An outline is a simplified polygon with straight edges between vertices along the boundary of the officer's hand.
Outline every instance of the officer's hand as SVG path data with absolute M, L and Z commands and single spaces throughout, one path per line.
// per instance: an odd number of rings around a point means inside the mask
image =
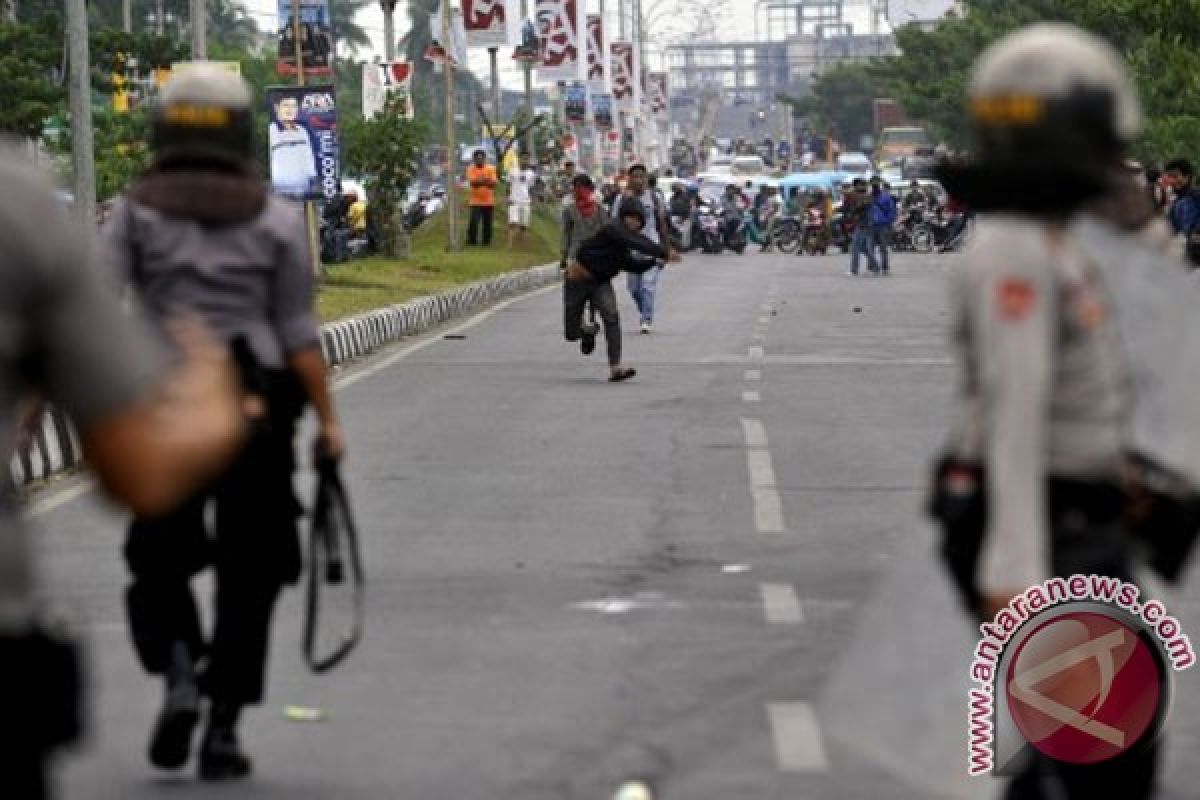
M 314 443 L 314 461 L 328 460 L 339 461 L 345 456 L 345 443 L 343 434 L 339 425 L 321 425 Z
M 982 601 L 982 606 L 981 611 L 985 620 L 989 621 L 993 619 L 1004 609 L 1009 606 L 1013 599 L 1023 593 L 1020 591 L 999 590 L 984 595 Z

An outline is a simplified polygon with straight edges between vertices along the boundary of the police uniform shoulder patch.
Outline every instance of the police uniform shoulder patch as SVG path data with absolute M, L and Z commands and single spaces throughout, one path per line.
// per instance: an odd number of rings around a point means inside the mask
M 1037 288 L 1031 280 L 1025 278 L 1007 277 L 1000 280 L 996 286 L 996 312 L 999 319 L 1010 322 L 1018 322 L 1027 318 L 1034 308 L 1037 301 Z

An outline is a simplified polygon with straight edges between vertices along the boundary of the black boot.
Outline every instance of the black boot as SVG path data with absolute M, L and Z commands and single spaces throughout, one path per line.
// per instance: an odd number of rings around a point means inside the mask
M 210 711 L 209 722 L 201 747 L 199 758 L 199 778 L 208 781 L 224 781 L 245 778 L 252 773 L 252 762 L 242 751 L 236 733 L 236 728 L 240 710 L 239 706 L 214 700 Z
M 185 765 L 189 757 L 193 731 L 199 716 L 200 695 L 196 679 L 194 662 L 187 645 L 177 641 L 171 647 L 171 661 L 165 674 L 166 688 L 164 704 L 153 729 L 148 749 L 149 761 L 156 767 L 168 770 L 179 769 Z

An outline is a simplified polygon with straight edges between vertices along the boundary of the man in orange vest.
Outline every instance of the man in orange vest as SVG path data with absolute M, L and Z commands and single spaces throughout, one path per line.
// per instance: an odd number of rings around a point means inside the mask
M 488 164 L 485 151 L 479 149 L 474 152 L 472 165 L 466 170 L 466 179 L 470 189 L 469 197 L 470 217 L 467 238 L 467 246 L 475 246 L 480 244 L 480 229 L 482 226 L 482 245 L 487 248 L 492 242 L 495 199 L 495 188 L 498 184 L 496 168 Z

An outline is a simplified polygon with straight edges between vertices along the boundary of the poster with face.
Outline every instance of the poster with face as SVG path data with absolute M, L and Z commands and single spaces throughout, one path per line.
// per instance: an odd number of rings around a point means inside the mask
M 586 17 L 587 38 L 586 43 L 587 67 L 587 79 L 590 90 L 594 93 L 605 93 L 609 91 L 609 76 L 610 70 L 603 18 L 598 14 L 593 14 Z
M 276 193 L 295 200 L 333 199 L 338 193 L 340 159 L 334 87 L 328 85 L 305 87 L 269 87 L 266 96 L 270 121 L 268 133 L 271 184 Z
M 334 40 L 328 0 L 300 0 L 299 48 L 305 75 L 318 76 L 331 76 L 334 50 Z M 282 76 L 290 77 L 297 74 L 296 54 L 297 46 L 297 31 L 294 0 L 279 0 L 278 7 L 279 28 L 278 32 L 277 71 Z
M 612 88 L 617 111 L 625 113 L 636 113 L 641 103 L 640 83 L 638 68 L 637 52 L 632 43 L 624 41 L 614 41 L 611 48 Z
M 588 99 L 588 89 L 585 82 L 575 82 L 567 85 L 564 90 L 565 108 L 565 116 L 568 123 L 575 124 L 582 124 L 587 121 Z
M 384 109 L 385 103 L 389 96 L 398 98 L 403 106 L 401 114 L 411 120 L 414 116 L 414 111 L 411 92 L 412 64 L 405 62 L 363 64 L 362 83 L 363 87 L 362 108 L 364 117 L 370 119 Z
M 608 93 L 595 93 L 591 95 L 594 123 L 597 129 L 603 131 L 611 130 L 614 126 L 613 96 Z
M 520 29 L 521 25 L 519 3 L 514 0 L 462 0 L 462 9 L 466 38 L 468 47 L 496 47 L 519 44 L 521 39 Z
M 536 19 L 539 37 L 539 50 L 538 77 L 542 80 L 550 82 L 567 82 L 586 79 L 586 69 L 583 36 L 585 21 L 584 0 L 537 0 Z

